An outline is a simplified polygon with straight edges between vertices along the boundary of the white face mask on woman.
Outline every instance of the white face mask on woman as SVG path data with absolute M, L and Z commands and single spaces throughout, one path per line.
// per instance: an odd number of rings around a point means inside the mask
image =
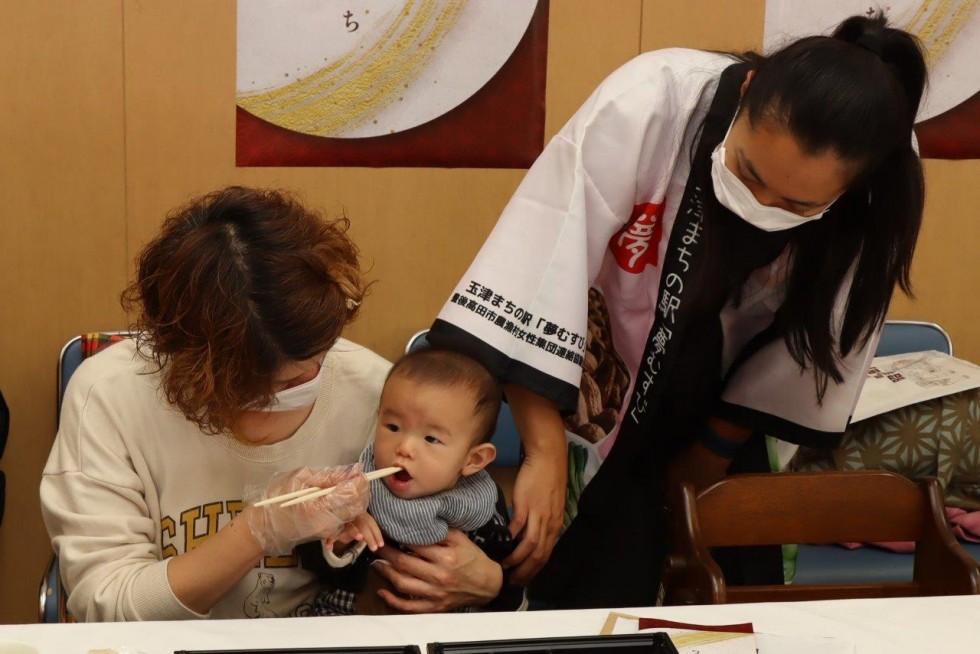
M 752 192 L 726 164 L 726 150 L 725 145 L 735 121 L 734 118 L 723 140 L 712 153 L 711 175 L 715 194 L 721 204 L 757 228 L 770 232 L 785 230 L 822 217 L 834 202 L 829 203 L 821 212 L 807 216 L 803 216 L 778 207 L 766 206 L 759 202 Z
M 276 393 L 271 404 L 254 410 L 272 412 L 281 412 L 294 410 L 311 406 L 315 402 L 320 390 L 320 384 L 324 370 L 322 362 L 315 377 L 301 384 L 283 390 Z

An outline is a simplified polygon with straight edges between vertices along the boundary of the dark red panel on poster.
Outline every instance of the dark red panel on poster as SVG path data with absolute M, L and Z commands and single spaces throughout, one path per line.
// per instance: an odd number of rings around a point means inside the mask
M 511 56 L 494 77 L 473 96 L 449 112 L 427 123 L 399 133 L 375 137 L 351 139 L 328 138 L 304 134 L 278 127 L 237 107 L 236 165 L 241 166 L 333 166 L 424 167 L 528 168 L 543 148 L 548 19 L 548 0 L 540 0 L 527 30 Z
M 916 125 L 915 130 L 919 143 L 921 156 L 929 158 L 956 159 L 980 158 L 980 91 L 950 110 Z

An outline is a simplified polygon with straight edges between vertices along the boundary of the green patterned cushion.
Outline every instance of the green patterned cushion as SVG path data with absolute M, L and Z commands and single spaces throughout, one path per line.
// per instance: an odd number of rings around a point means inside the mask
M 858 422 L 849 427 L 840 448 L 832 451 L 800 448 L 789 469 L 801 471 L 879 469 L 895 472 L 912 479 L 928 476 L 936 476 L 944 488 L 947 505 L 970 510 L 980 510 L 980 389 L 974 389 L 902 408 Z

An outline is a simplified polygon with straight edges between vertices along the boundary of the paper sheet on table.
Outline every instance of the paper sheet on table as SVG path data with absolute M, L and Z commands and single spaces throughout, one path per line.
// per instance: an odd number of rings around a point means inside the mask
M 760 633 L 755 633 L 759 654 L 783 654 L 791 652 L 795 654 L 854 654 L 856 650 L 852 642 L 834 638 L 825 638 L 781 635 Z
M 611 611 L 602 630 L 602 635 L 635 633 L 642 631 L 662 631 L 668 634 L 680 654 L 785 654 L 789 652 L 796 654 L 855 654 L 855 647 L 852 642 L 830 637 L 796 636 L 759 633 L 753 633 L 752 623 L 721 625 L 706 625 L 683 623 L 635 616 Z
M 975 388 L 980 387 L 980 367 L 971 363 L 937 351 L 928 351 L 874 358 L 853 414 L 852 423 L 905 406 Z
M 646 618 L 615 612 L 611 612 L 601 632 L 605 635 L 612 634 L 636 633 L 640 631 L 650 631 L 665 632 L 669 636 L 680 654 L 757 654 L 757 649 L 751 623 L 746 623 L 727 625 L 698 625 Z

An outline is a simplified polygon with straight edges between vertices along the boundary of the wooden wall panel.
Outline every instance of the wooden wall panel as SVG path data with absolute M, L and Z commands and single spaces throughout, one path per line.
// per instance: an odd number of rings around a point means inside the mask
M 642 29 L 641 52 L 668 47 L 682 47 L 726 51 L 741 51 L 762 48 L 765 7 L 764 0 L 697 0 L 693 2 L 679 2 L 672 0 L 642 0 Z
M 980 363 L 980 304 L 976 300 L 976 292 L 980 285 L 980 269 L 978 251 L 980 247 L 980 222 L 977 218 L 980 201 L 980 161 L 956 161 L 926 160 L 926 212 L 913 264 L 912 279 L 916 299 L 910 300 L 900 293 L 896 294 L 889 317 L 922 320 L 939 323 L 950 333 L 957 357 Z
M 39 511 L 38 483 L 55 431 L 55 372 L 58 353 L 69 337 L 83 330 L 120 326 L 123 315 L 116 298 L 127 277 L 125 252 L 121 3 L 104 0 L 77 1 L 37 0 L 26 2 L 4 2 L 0 41 L 0 195 L 3 199 L 0 229 L 0 385 L 12 412 L 11 436 L 0 466 L 7 475 L 7 508 L 0 534 L 0 623 L 36 621 L 38 584 L 51 552 Z
M 14 429 L 3 466 L 7 472 L 10 504 L 0 539 L 0 622 L 34 621 L 37 583 L 47 559 L 46 537 L 39 513 L 36 489 L 54 430 L 55 361 L 62 342 L 82 330 L 124 328 L 127 320 L 116 303 L 138 249 L 155 233 L 166 210 L 196 195 L 229 183 L 289 187 L 331 215 L 347 214 L 375 287 L 361 318 L 347 334 L 391 358 L 398 355 L 410 333 L 427 325 L 485 237 L 524 172 L 516 170 L 234 168 L 235 0 L 162 2 L 90 0 L 73 3 L 46 0 L 29 3 L 7 3 L 0 46 L 0 126 L 1 189 L 6 200 L 0 249 L 0 273 L 5 281 L 0 318 L 0 383 L 14 412 Z M 639 51 L 639 0 L 624 0 L 608 6 L 577 0 L 552 2 L 548 75 L 547 134 L 557 130 L 603 76 Z
M 546 136 L 550 137 L 561 128 L 601 81 L 622 64 L 640 53 L 640 32 L 641 0 L 617 0 L 602 2 L 591 0 L 551 0 L 549 36 Z
M 1 465 L 8 475 L 8 513 L 0 535 L 0 622 L 27 622 L 35 618 L 37 582 L 47 558 L 46 536 L 38 512 L 37 485 L 54 430 L 54 363 L 61 344 L 79 330 L 123 327 L 125 319 L 116 302 L 137 250 L 156 232 L 165 211 L 193 196 L 230 183 L 289 187 L 333 216 L 346 211 L 375 287 L 361 318 L 347 334 L 388 357 L 396 357 L 410 334 L 429 322 L 489 231 L 523 174 L 522 170 L 314 168 L 234 168 L 235 1 L 37 0 L 29 3 L 6 3 L 0 48 L 0 189 L 6 202 L 0 220 L 0 302 L 0 383 L 14 412 L 13 435 Z M 551 0 L 546 131 L 550 138 L 607 74 L 640 51 L 671 46 L 742 50 L 761 46 L 764 2 L 729 3 L 717 0 L 675 4 L 660 0 Z M 979 317 L 967 291 L 980 282 L 970 247 L 980 236 L 969 212 L 980 203 L 978 162 L 929 162 L 927 219 L 914 269 L 918 301 L 895 300 L 894 316 L 934 319 L 950 328 L 959 355 L 980 361 L 980 333 L 972 327 Z
M 165 211 L 193 195 L 230 183 L 281 186 L 299 191 L 310 202 L 335 215 L 344 210 L 351 220 L 353 233 L 376 284 L 359 320 L 348 331 L 349 336 L 391 358 L 399 354 L 411 333 L 427 326 L 484 239 L 524 173 L 519 170 L 317 168 L 234 168 L 235 4 L 233 0 L 204 3 L 182 0 L 164 3 L 125 3 L 127 135 L 127 183 L 130 257 L 154 234 Z M 639 0 L 602 5 L 584 0 L 551 2 L 547 98 L 547 137 L 557 130 L 605 75 L 639 51 Z

